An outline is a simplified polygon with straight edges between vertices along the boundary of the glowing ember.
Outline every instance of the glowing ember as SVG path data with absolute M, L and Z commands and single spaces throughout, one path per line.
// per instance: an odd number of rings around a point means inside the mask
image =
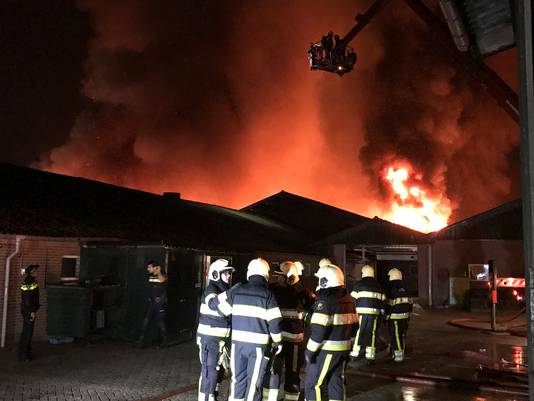
M 449 200 L 441 193 L 436 196 L 430 196 L 410 174 L 409 168 L 405 167 L 393 168 L 395 167 L 387 167 L 384 171 L 384 180 L 390 184 L 392 190 L 395 195 L 389 210 L 385 214 L 384 218 L 395 223 L 426 233 L 438 230 L 446 226 L 451 213 L 451 208 Z

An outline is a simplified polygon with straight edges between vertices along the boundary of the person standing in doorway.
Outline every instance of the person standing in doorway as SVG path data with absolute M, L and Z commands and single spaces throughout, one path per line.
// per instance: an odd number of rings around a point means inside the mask
M 147 263 L 147 270 L 149 274 L 149 287 L 148 308 L 143 322 L 141 335 L 137 343 L 140 348 L 146 346 L 146 338 L 152 322 L 156 323 L 159 330 L 160 338 L 161 338 L 160 347 L 167 347 L 167 341 L 166 319 L 167 299 L 167 276 L 159 263 L 152 260 Z
M 32 350 L 31 345 L 34 328 L 36 313 L 39 308 L 39 287 L 35 277 L 32 274 L 40 265 L 30 265 L 22 270 L 23 277 L 20 289 L 21 289 L 21 311 L 23 318 L 23 326 L 18 346 L 18 357 L 19 361 L 31 361 L 32 357 Z

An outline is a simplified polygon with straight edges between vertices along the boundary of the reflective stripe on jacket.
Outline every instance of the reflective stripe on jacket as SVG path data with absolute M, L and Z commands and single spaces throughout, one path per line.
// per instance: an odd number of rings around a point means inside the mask
M 219 281 L 210 280 L 209 284 L 206 288 L 202 297 L 201 307 L 200 305 L 199 324 L 197 329 L 197 333 L 201 338 L 208 339 L 212 339 L 217 340 L 229 337 L 230 333 L 230 319 L 217 311 L 209 308 L 209 302 L 225 291 L 224 284 Z
M 312 352 L 317 352 L 321 350 L 330 351 L 349 351 L 356 331 L 357 316 L 354 309 L 354 302 L 345 289 L 341 287 L 323 289 L 318 292 L 310 322 L 310 337 L 307 344 L 307 349 Z
M 394 320 L 409 319 L 413 308 L 413 302 L 412 298 L 408 296 L 408 293 L 401 280 L 393 280 L 389 282 L 387 290 L 387 295 L 386 318 Z
M 356 312 L 359 314 L 380 315 L 385 313 L 385 300 L 386 298 L 383 289 L 376 279 L 370 277 L 366 277 L 356 283 L 352 292 L 351 295 L 355 300 Z
M 261 345 L 267 345 L 271 341 L 277 343 L 282 341 L 282 331 L 281 327 L 282 315 L 275 298 L 272 293 L 267 287 L 267 281 L 261 276 L 255 275 L 250 277 L 248 282 L 244 284 L 237 284 L 227 291 L 218 295 L 217 297 L 209 301 L 209 305 L 211 309 L 217 309 L 226 316 L 231 316 L 231 324 L 232 328 L 231 337 L 232 341 L 237 342 L 243 342 Z

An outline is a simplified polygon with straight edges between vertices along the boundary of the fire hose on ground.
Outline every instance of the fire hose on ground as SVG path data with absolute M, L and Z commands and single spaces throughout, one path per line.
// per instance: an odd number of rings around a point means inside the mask
M 492 330 L 490 320 L 483 320 L 471 318 L 459 318 L 448 321 L 447 324 L 457 327 L 462 328 L 492 333 L 508 333 L 514 335 L 525 337 L 527 332 L 519 329 L 526 327 L 525 323 L 507 324 L 515 320 L 527 311 L 525 306 L 517 313 L 510 318 L 496 322 L 500 327 Z M 482 327 L 482 325 L 488 325 L 488 327 Z
M 401 383 L 426 386 L 455 387 L 460 387 L 476 391 L 513 395 L 516 396 L 529 396 L 528 379 L 526 383 L 521 382 L 512 384 L 501 384 L 496 381 L 488 380 L 470 380 L 462 379 L 446 376 L 442 376 L 416 373 L 412 374 L 395 375 L 391 374 L 371 372 L 353 369 L 347 369 L 346 374 L 348 375 L 393 381 Z

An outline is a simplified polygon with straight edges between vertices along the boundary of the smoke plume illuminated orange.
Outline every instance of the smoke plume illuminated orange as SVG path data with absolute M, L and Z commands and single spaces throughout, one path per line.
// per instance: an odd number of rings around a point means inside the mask
M 439 230 L 447 225 L 452 210 L 449 199 L 441 192 L 434 196 L 432 196 L 423 189 L 418 182 L 420 178 L 417 173 L 412 172 L 410 167 L 397 167 L 389 166 L 384 169 L 383 179 L 390 185 L 394 194 L 390 210 L 385 212 L 385 218 L 393 222 L 425 233 Z

